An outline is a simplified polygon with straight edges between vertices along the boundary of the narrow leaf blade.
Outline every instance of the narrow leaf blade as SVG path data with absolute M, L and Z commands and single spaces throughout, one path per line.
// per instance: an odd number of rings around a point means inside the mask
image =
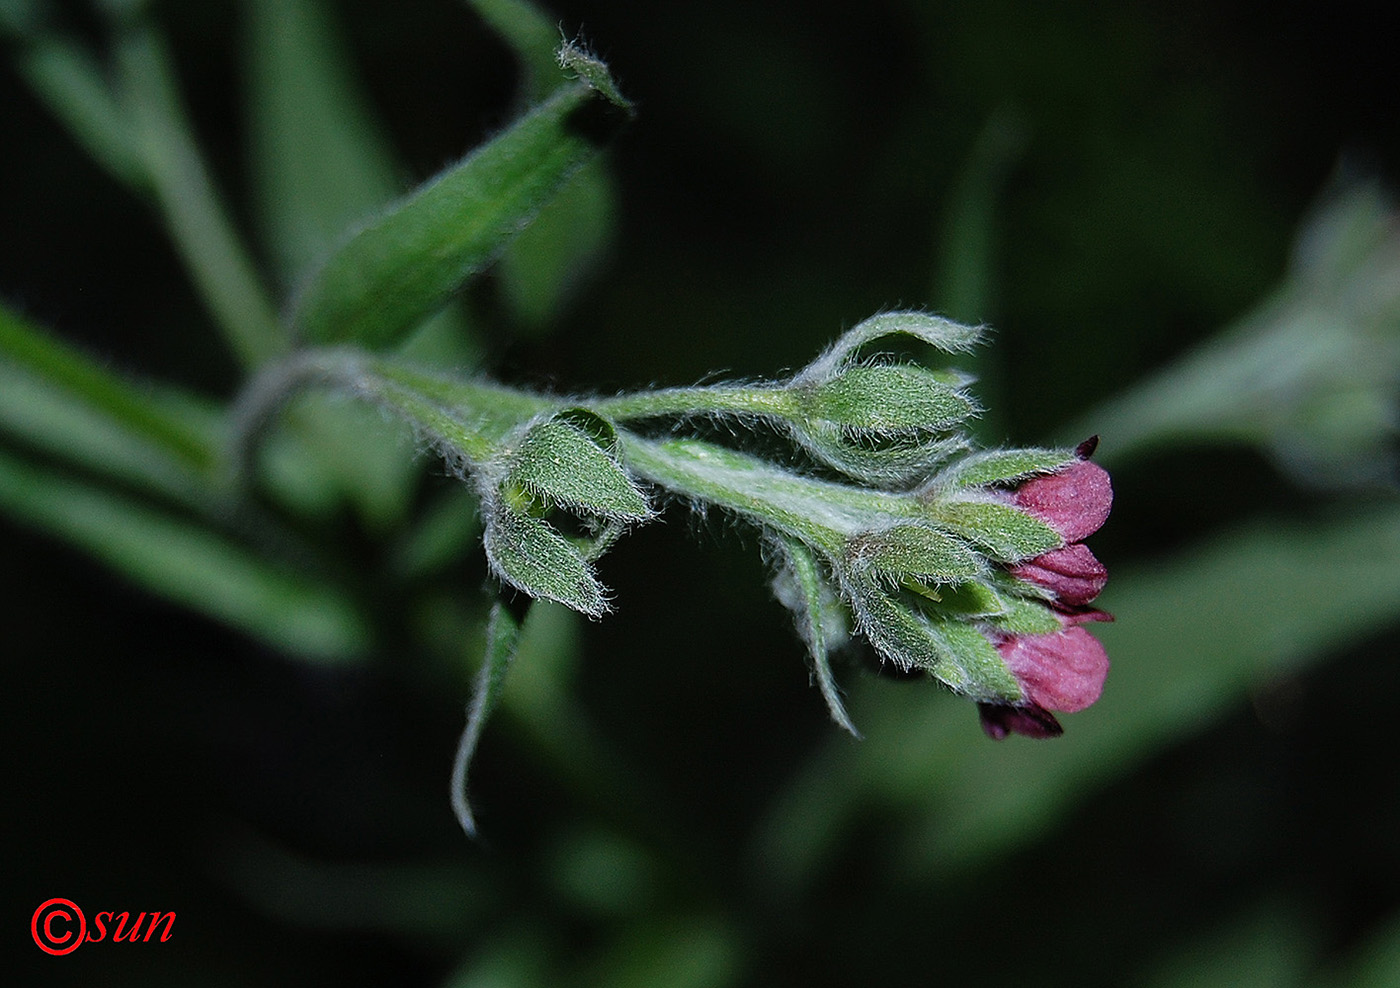
M 437 311 L 468 277 L 489 263 L 550 197 L 598 149 L 626 117 L 626 112 L 584 81 L 567 84 L 501 134 L 363 228 L 330 257 L 302 295 L 295 322 L 302 337 L 317 342 L 354 340 L 372 348 L 386 348 L 399 342 L 426 317 Z
M 467 796 L 467 783 L 469 767 L 487 720 L 498 704 L 502 693 L 506 674 L 515 656 L 523 620 L 498 600 L 492 607 L 486 630 L 486 650 L 467 712 L 467 721 L 459 742 L 453 764 L 450 793 L 453 810 L 464 832 L 471 838 L 477 835 L 476 821 Z
M 787 556 L 792 593 L 779 592 L 780 599 L 794 610 L 797 616 L 799 633 L 808 646 L 819 688 L 834 722 L 857 739 L 861 737 L 845 709 L 829 661 L 828 611 L 840 604 L 824 585 L 819 565 L 812 551 L 804 544 L 794 539 L 785 538 L 782 544 Z

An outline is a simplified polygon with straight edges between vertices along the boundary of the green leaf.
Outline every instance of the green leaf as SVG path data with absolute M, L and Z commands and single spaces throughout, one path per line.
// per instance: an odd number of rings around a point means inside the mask
M 883 576 L 895 578 L 912 577 L 940 583 L 954 583 L 981 573 L 982 566 L 978 554 L 964 541 L 950 534 L 918 524 L 901 524 L 888 529 L 858 535 L 851 540 L 849 552 L 853 559 L 867 563 Z
M 460 738 L 452 770 L 451 805 L 464 832 L 473 838 L 476 834 L 476 822 L 467 797 L 467 780 L 469 767 L 487 720 L 499 702 L 506 674 L 516 653 L 522 622 L 504 605 L 498 601 L 492 607 L 486 630 L 486 650 L 467 712 L 467 723 Z
M 497 269 L 502 297 L 516 319 L 528 330 L 539 331 L 555 320 L 598 264 L 612 236 L 617 194 L 604 157 L 599 157 L 584 166 L 545 204 L 531 224 L 507 245 Z
M 340 239 L 352 223 L 361 221 L 393 198 L 401 189 L 394 157 L 353 76 L 324 0 L 248 0 L 247 7 L 247 101 L 252 169 L 257 189 L 258 216 L 265 240 L 286 282 L 295 282 Z
M 77 349 L 42 332 L 0 305 L 0 427 L 54 456 L 86 469 L 94 469 L 188 503 L 208 505 L 218 498 L 210 489 L 222 427 L 217 409 L 195 397 L 171 390 L 131 384 L 104 368 Z
M 935 500 L 928 503 L 928 517 L 933 524 L 947 527 L 960 536 L 983 548 L 1003 562 L 1013 562 L 1032 557 L 1063 545 L 1063 539 L 1052 527 L 1010 506 L 990 501 L 955 501 Z
M 1074 462 L 1077 458 L 1073 450 L 1020 448 L 1007 450 L 993 450 L 971 454 L 951 466 L 937 480 L 937 486 L 975 487 L 1009 482 L 1036 474 L 1053 472 Z
M 856 431 L 887 433 L 923 430 L 942 431 L 956 426 L 977 410 L 975 404 L 963 393 L 945 383 L 940 376 L 920 366 L 905 364 L 877 364 L 849 367 L 831 379 L 816 385 L 805 393 L 804 411 L 809 415 Z
M 951 353 L 968 351 L 982 340 L 982 330 L 978 327 L 967 326 L 943 318 L 916 311 L 902 311 L 878 314 L 863 321 L 845 333 L 824 353 L 800 372 L 792 381 L 797 386 L 827 381 L 839 374 L 861 348 L 877 340 L 893 337 L 907 336 L 940 350 Z
M 275 567 L 217 533 L 191 521 L 57 473 L 35 468 L 0 452 L 0 506 L 25 521 L 81 547 L 145 589 L 258 637 L 273 647 L 320 661 L 342 661 L 362 655 L 368 647 L 369 631 L 354 605 L 335 589 L 296 572 Z
M 489 517 L 484 539 L 487 556 L 495 572 L 507 583 L 532 597 L 555 601 L 592 617 L 599 617 L 609 609 L 604 590 L 578 549 L 567 539 L 541 520 L 502 504 L 497 504 Z
M 508 480 L 565 508 L 591 513 L 612 520 L 640 521 L 650 517 L 651 511 L 644 494 L 623 470 L 613 455 L 603 449 L 596 438 L 564 418 L 557 416 L 530 427 L 512 458 Z
M 22 49 L 17 59 L 17 67 L 31 87 L 86 151 L 115 178 L 133 188 L 145 189 L 148 178 L 132 132 L 130 119 L 118 102 L 96 59 L 82 46 L 66 39 L 46 35 L 35 37 L 28 47 Z
M 511 48 L 520 64 L 523 75 L 522 87 L 528 98 L 535 99 L 547 93 L 559 75 L 560 67 L 557 52 L 560 36 L 556 22 L 537 6 L 524 0 L 466 0 L 469 4 Z
M 822 575 L 819 563 L 811 550 L 798 540 L 784 537 L 781 542 L 788 563 L 774 583 L 780 601 L 793 610 L 797 618 L 799 634 L 808 646 L 819 688 L 834 722 L 858 739 L 859 734 L 845 709 L 829 663 L 829 652 L 835 630 L 843 640 L 846 619 L 838 597 L 831 589 Z
M 436 310 L 474 273 L 489 263 L 556 190 L 593 154 L 626 118 L 626 111 L 600 94 L 592 85 L 579 82 L 561 86 L 549 99 L 471 155 L 390 208 L 344 243 L 315 275 L 298 303 L 295 321 L 301 336 L 315 342 L 354 340 L 372 348 L 393 346 Z

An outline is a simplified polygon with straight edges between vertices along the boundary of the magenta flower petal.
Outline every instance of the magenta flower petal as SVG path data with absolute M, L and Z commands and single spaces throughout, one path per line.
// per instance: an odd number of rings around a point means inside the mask
M 1107 570 L 1083 543 L 1074 543 L 1064 547 L 1050 551 L 1010 568 L 1010 573 L 1017 578 L 1050 590 L 1061 604 L 1072 607 L 1084 606 L 1094 600 L 1104 588 L 1107 578 Z
M 1012 495 L 1017 507 L 1054 528 L 1068 544 L 1080 541 L 1099 529 L 1107 518 L 1112 505 L 1112 488 L 1108 472 L 1092 462 L 1080 460 L 1055 473 L 1031 478 L 1019 485 Z
M 997 645 L 1002 658 L 1022 688 L 1024 702 L 1050 710 L 1076 712 L 1089 706 L 1100 697 L 1109 667 L 1109 660 L 1101 644 L 1080 626 L 1069 626 L 1058 632 L 1030 635 L 1012 635 Z
M 1035 705 L 1017 706 L 1006 704 L 979 703 L 978 707 L 981 724 L 985 733 L 994 740 L 1001 740 L 1013 733 L 1034 738 L 1045 738 L 1061 736 L 1063 728 L 1049 711 Z

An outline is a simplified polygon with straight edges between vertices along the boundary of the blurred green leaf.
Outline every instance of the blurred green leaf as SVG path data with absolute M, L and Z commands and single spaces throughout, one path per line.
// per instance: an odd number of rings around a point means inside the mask
M 368 224 L 335 252 L 307 286 L 297 307 L 296 324 L 304 338 L 318 342 L 353 340 L 376 349 L 395 345 L 420 321 L 441 307 L 469 276 L 489 263 L 569 176 L 601 147 L 626 116 L 626 110 L 604 98 L 592 85 L 579 82 L 567 84 L 495 138 Z
M 308 577 L 273 565 L 200 524 L 124 497 L 27 464 L 0 451 L 0 506 L 20 519 L 81 547 L 145 589 L 233 626 L 278 648 L 310 659 L 340 662 L 360 656 L 368 646 L 369 632 L 352 603 L 338 591 Z
M 223 430 L 219 411 L 195 397 L 165 389 L 129 383 L 70 346 L 46 334 L 0 305 L 0 428 L 73 465 L 94 469 L 189 503 L 216 500 L 210 488 Z
M 1301 227 L 1290 272 L 1272 296 L 1229 328 L 1080 419 L 1066 436 L 1101 432 L 1106 438 L 1102 456 L 1111 463 L 1175 444 L 1204 440 L 1255 444 L 1300 480 L 1322 486 L 1342 486 L 1394 481 L 1400 401 L 1400 239 L 1391 202 L 1375 187 L 1358 187 L 1331 194 Z
M 53 35 L 40 35 L 33 38 L 17 59 L 19 69 L 33 90 L 95 160 L 118 180 L 134 188 L 145 189 L 148 177 L 131 129 L 131 121 L 91 53 L 74 41 Z
M 719 916 L 656 916 L 635 924 L 605 948 L 600 958 L 588 967 L 578 984 L 600 988 L 653 988 L 659 984 L 670 988 L 717 988 L 740 983 L 742 949 L 739 939 Z
M 1341 964 L 1335 965 L 1331 974 L 1311 982 L 1321 988 L 1391 988 L 1400 983 L 1400 914 L 1392 914 L 1381 925 L 1381 929 L 1366 940 Z
M 1318 952 L 1316 926 L 1290 904 L 1266 898 L 1241 915 L 1210 924 L 1210 928 L 1153 965 L 1139 983 L 1146 988 L 1286 988 L 1303 984 Z
M 323 0 L 251 0 L 248 6 L 247 82 L 253 170 L 261 232 L 286 284 L 296 284 L 356 224 L 375 214 L 400 191 L 398 165 L 346 61 L 344 45 Z M 368 528 L 383 531 L 402 520 L 420 468 L 399 430 L 370 408 L 309 395 L 289 415 L 288 442 L 302 451 L 272 478 L 280 493 L 316 513 L 328 513 L 341 495 L 355 504 Z M 438 314 L 414 341 L 417 349 L 437 348 L 431 358 L 458 365 L 476 362 L 458 313 L 450 309 Z
M 139 22 L 122 28 L 115 47 L 115 61 L 121 102 L 128 114 L 134 142 L 173 242 L 230 348 L 246 365 L 255 366 L 285 351 L 290 344 L 248 252 L 226 211 L 202 157 L 182 103 L 172 59 L 163 40 L 150 25 Z
M 539 7 L 524 0 L 467 0 L 467 4 L 480 15 L 512 49 L 521 67 L 523 77 L 522 90 L 528 102 L 545 97 L 559 77 L 559 65 L 556 54 L 562 39 L 556 22 Z
M 516 319 L 527 329 L 538 331 L 554 321 L 600 260 L 612 237 L 618 192 L 604 157 L 588 162 L 561 187 L 555 197 L 545 204 L 531 224 L 506 246 L 498 268 L 503 298 Z
M 323 0 L 250 0 L 245 4 L 247 23 L 246 61 L 251 154 L 262 232 L 285 280 L 291 283 L 308 271 L 352 225 L 365 219 L 400 192 L 399 173 L 391 151 L 357 87 L 346 59 L 345 49 Z

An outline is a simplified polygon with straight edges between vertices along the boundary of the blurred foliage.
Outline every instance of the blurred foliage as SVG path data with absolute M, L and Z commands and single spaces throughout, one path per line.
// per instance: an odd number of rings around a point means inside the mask
M 1393 777 L 1400 524 L 1394 478 L 1400 235 L 1385 187 L 1400 181 L 1400 130 L 1382 99 L 1398 85 L 1388 14 L 1360 4 L 785 4 L 453 3 L 448 0 L 84 4 L 0 0 L 8 60 L 0 81 L 0 346 L 0 598 L 7 607 L 5 781 L 22 805 L 8 816 L 7 899 L 14 924 L 52 895 L 98 908 L 175 909 L 176 939 L 163 947 L 91 947 L 57 963 L 25 943 L 14 967 L 20 983 L 559 985 L 861 984 L 1030 978 L 1049 985 L 1384 985 L 1399 978 L 1400 794 Z M 555 607 L 534 606 L 473 777 L 481 844 L 467 843 L 451 817 L 446 780 L 486 631 L 478 526 L 455 483 L 376 413 L 326 398 L 304 401 L 265 446 L 256 498 L 232 499 L 220 459 L 224 408 L 249 362 L 278 346 L 275 297 L 294 292 L 340 234 L 503 128 L 545 94 L 555 25 L 598 46 L 640 114 L 606 158 L 586 168 L 458 301 L 407 344 L 431 363 L 574 390 L 689 383 L 719 370 L 754 376 L 801 365 L 840 329 L 881 308 L 924 305 L 995 326 L 995 344 L 974 360 L 989 441 L 1074 441 L 1099 431 L 1119 500 L 1094 549 L 1110 565 L 1109 690 L 1055 742 L 987 742 L 968 707 L 921 686 L 870 675 L 861 650 L 831 656 L 861 742 L 831 726 L 801 666 L 803 650 L 743 529 L 676 510 L 620 543 L 601 568 L 619 611 L 594 625 Z

